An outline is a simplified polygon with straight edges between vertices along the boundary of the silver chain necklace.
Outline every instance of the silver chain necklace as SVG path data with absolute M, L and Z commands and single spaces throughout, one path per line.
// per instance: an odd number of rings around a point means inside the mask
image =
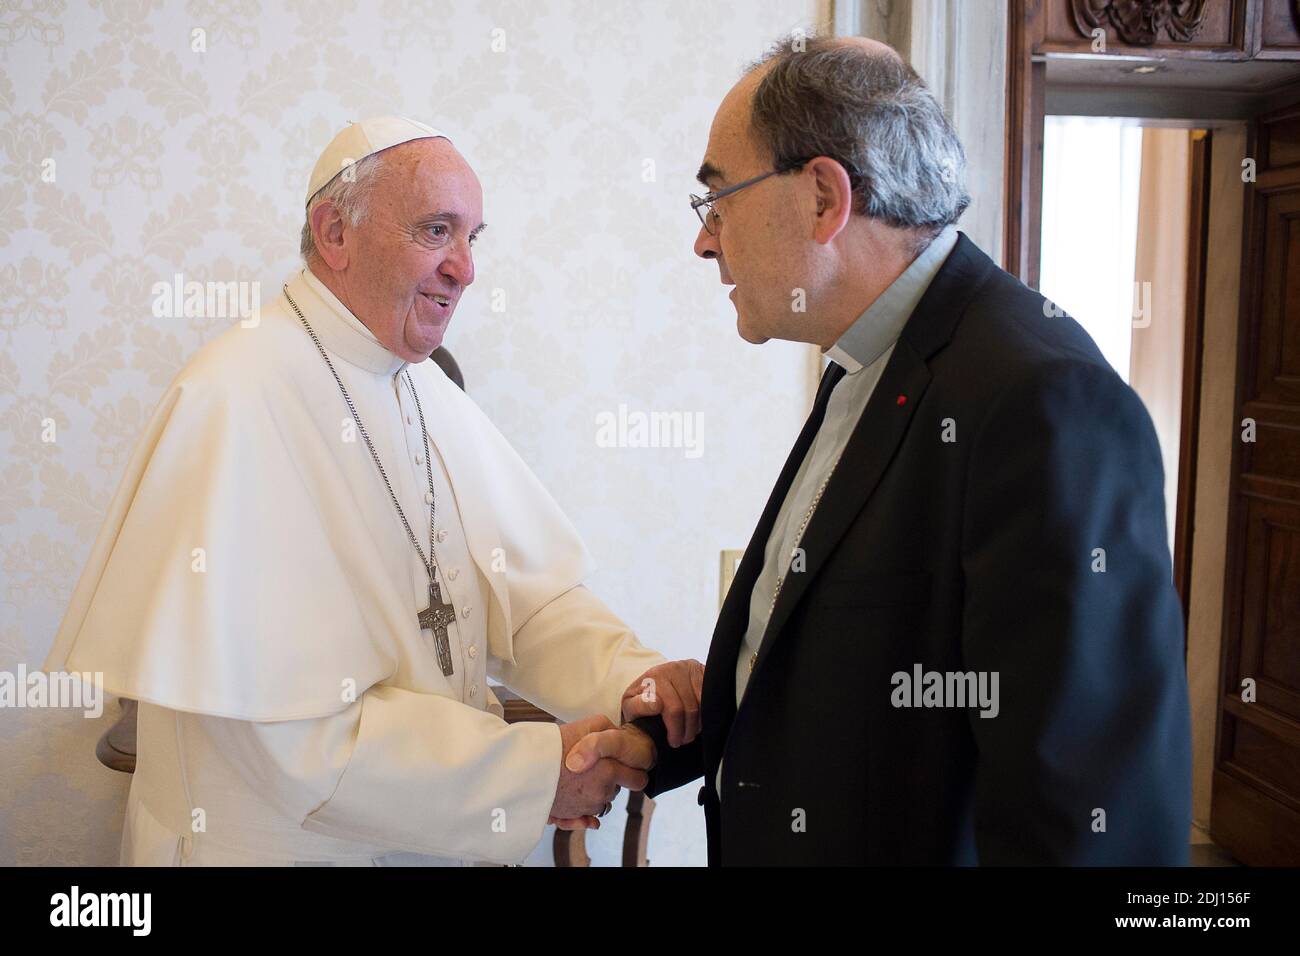
M 435 527 L 436 497 L 432 474 L 430 446 L 421 404 L 408 370 L 403 376 L 415 402 L 424 443 L 424 454 L 430 501 L 430 546 L 427 558 L 395 494 L 385 469 L 351 398 L 327 353 L 314 330 L 284 285 L 283 293 L 305 328 L 335 380 L 356 425 L 384 482 L 396 511 L 427 573 L 429 582 L 429 607 L 418 614 L 420 629 L 432 629 L 434 634 L 438 661 L 444 676 L 451 676 L 453 669 L 447 626 L 456 619 L 453 605 L 443 601 L 440 586 L 436 579 Z
M 817 490 L 794 536 L 795 545 L 786 561 L 785 567 L 790 570 L 802 543 L 803 536 L 839 464 L 839 459 L 837 459 Z M 778 574 L 768 611 L 769 624 L 787 576 L 778 572 Z M 749 658 L 749 668 L 751 673 L 756 664 L 758 653 L 754 651 Z
M 803 536 L 838 465 L 838 460 L 823 481 L 814 496 L 794 536 L 795 542 L 794 548 L 787 559 L 787 568 L 792 564 L 802 543 Z M 786 579 L 786 574 L 778 574 L 768 611 L 769 623 Z M 753 651 L 750 656 L 748 664 L 751 673 L 756 665 L 758 653 Z

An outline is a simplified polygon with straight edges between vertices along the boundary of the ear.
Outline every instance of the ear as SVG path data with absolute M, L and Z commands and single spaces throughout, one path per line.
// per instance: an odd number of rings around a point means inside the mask
M 348 251 L 345 240 L 345 221 L 332 201 L 325 201 L 318 204 L 311 212 L 310 223 L 317 251 L 330 270 L 339 271 L 348 265 Z
M 815 211 L 813 239 L 820 244 L 827 244 L 837 236 L 847 225 L 852 212 L 853 198 L 850 180 L 847 172 L 841 164 L 829 157 L 821 156 L 811 160 L 804 166 L 804 174 L 811 177 L 814 189 Z

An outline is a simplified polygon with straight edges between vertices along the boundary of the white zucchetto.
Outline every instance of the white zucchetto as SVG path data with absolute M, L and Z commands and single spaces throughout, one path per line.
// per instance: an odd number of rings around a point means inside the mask
M 347 167 L 370 155 L 410 141 L 427 138 L 449 138 L 442 132 L 416 120 L 398 116 L 384 116 L 351 123 L 335 136 L 320 155 L 312 171 L 304 204 L 309 204 L 312 198 Z

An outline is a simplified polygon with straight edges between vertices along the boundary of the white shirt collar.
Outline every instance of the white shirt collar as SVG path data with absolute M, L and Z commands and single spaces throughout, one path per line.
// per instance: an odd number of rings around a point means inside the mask
M 896 342 L 911 315 L 957 242 L 958 232 L 955 226 L 949 225 L 936 237 L 895 281 L 891 283 L 824 354 L 828 358 L 843 366 L 850 376 L 873 363 Z
M 307 268 L 303 268 L 286 282 L 290 294 L 303 312 L 324 347 L 330 352 L 350 363 L 378 375 L 393 376 L 404 369 L 407 362 L 383 346 L 369 329 Z

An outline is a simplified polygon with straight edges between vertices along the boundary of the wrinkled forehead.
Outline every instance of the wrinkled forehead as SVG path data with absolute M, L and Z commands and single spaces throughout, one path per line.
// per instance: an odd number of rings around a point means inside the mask
M 396 209 L 416 216 L 441 209 L 449 209 L 468 216 L 481 216 L 482 190 L 478 178 L 469 164 L 447 139 L 430 139 L 414 140 L 385 151 L 385 166 L 382 183 L 386 200 Z

